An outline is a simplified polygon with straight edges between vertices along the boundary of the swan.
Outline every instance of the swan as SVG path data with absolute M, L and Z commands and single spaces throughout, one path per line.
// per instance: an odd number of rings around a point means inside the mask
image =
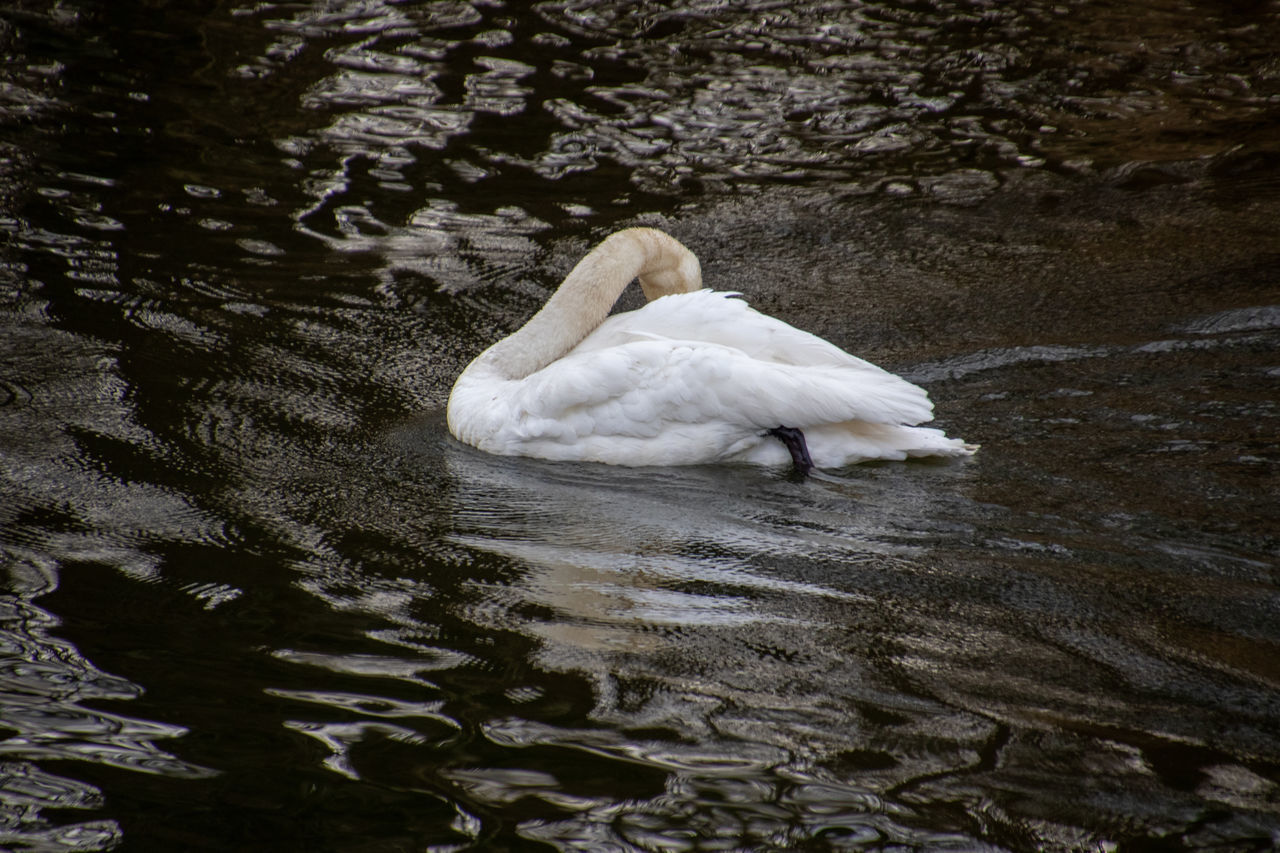
M 697 256 L 665 232 L 650 228 L 630 228 L 610 234 L 577 264 L 546 303 L 522 328 L 486 349 L 461 372 L 447 403 L 447 426 L 456 439 L 493 454 L 635 466 L 669 466 L 726 462 L 793 467 L 801 473 L 874 459 L 895 460 L 920 456 L 958 457 L 972 454 L 977 447 L 918 424 L 932 419 L 932 404 L 924 390 L 819 338 L 752 309 L 737 293 L 703 289 Z M 648 303 L 638 310 L 607 316 L 619 295 L 637 277 Z

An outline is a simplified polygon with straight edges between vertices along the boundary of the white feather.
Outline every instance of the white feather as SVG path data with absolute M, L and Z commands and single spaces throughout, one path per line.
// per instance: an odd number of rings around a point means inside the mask
M 610 236 L 578 265 L 539 314 L 518 332 L 483 353 L 460 375 L 449 400 L 448 421 L 457 438 L 492 453 L 629 465 L 673 465 L 736 461 L 769 465 L 789 463 L 791 454 L 767 430 L 782 426 L 801 429 L 817 467 L 836 467 L 868 459 L 896 459 L 924 455 L 957 456 L 972 453 L 973 447 L 920 424 L 932 418 L 932 405 L 924 390 L 817 337 L 754 310 L 736 294 L 701 290 L 696 258 L 671 237 L 651 229 L 629 229 Z M 629 281 L 638 275 L 651 301 L 640 309 L 606 318 L 605 313 Z

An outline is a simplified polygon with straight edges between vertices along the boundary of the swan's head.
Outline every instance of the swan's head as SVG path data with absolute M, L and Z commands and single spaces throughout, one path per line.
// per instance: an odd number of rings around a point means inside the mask
M 700 265 L 696 256 L 682 245 L 664 234 L 667 242 L 662 242 L 662 249 L 655 262 L 651 262 L 637 278 L 648 302 L 664 295 L 695 292 L 702 288 Z

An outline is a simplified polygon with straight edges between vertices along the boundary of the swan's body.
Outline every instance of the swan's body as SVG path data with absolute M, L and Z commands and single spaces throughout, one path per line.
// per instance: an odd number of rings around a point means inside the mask
M 771 432 L 782 426 L 801 431 L 814 465 L 828 469 L 870 459 L 968 455 L 974 448 L 935 429 L 916 426 L 932 418 L 932 404 L 924 390 L 817 337 L 753 310 L 735 294 L 702 290 L 698 259 L 674 238 L 654 229 L 634 228 L 612 234 L 579 263 L 548 302 L 523 328 L 484 351 L 461 373 L 448 400 L 448 426 L 456 438 L 490 453 L 627 465 L 678 465 L 733 461 L 783 466 L 797 457 Z M 638 276 L 649 302 L 640 310 L 606 316 L 627 283 Z

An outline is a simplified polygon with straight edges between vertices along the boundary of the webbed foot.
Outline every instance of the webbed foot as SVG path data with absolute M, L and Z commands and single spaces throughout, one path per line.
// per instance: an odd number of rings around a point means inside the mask
M 768 435 L 778 438 L 784 445 L 790 453 L 796 473 L 802 477 L 807 476 L 814 467 L 803 432 L 797 428 L 781 426 L 767 431 Z

